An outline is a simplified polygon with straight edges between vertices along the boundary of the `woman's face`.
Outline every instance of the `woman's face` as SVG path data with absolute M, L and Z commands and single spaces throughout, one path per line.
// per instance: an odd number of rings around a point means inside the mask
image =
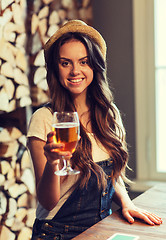
M 77 96 L 81 94 L 86 94 L 88 86 L 90 85 L 93 80 L 93 71 L 89 64 L 88 54 L 86 48 L 83 43 L 75 39 L 73 39 L 63 44 L 60 48 L 59 55 L 60 55 L 59 64 L 59 78 L 60 82 L 73 96 Z

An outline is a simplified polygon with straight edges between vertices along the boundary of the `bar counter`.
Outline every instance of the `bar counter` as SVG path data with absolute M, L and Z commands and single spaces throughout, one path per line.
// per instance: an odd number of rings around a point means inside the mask
M 135 222 L 132 224 L 128 223 L 123 217 L 120 210 L 116 211 L 111 215 L 102 220 L 73 239 L 76 240 L 106 240 L 112 236 L 117 233 L 135 235 L 139 237 L 138 240 L 162 240 L 160 239 L 166 240 L 166 183 L 161 183 L 163 184 L 158 184 L 143 193 L 133 200 L 134 204 L 139 207 L 147 210 L 154 213 L 162 218 L 163 223 L 160 225 L 151 226 L 139 220 L 135 219 Z

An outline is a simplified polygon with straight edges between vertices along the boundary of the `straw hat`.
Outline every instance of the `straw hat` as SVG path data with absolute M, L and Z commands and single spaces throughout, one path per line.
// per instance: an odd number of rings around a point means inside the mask
M 84 22 L 80 20 L 71 20 L 66 23 L 51 36 L 51 37 L 46 43 L 44 47 L 44 51 L 45 59 L 47 60 L 49 56 L 49 53 L 51 49 L 51 47 L 54 43 L 57 40 L 63 35 L 66 33 L 71 32 L 79 32 L 85 34 L 91 38 L 95 43 L 97 43 L 103 55 L 104 59 L 106 59 L 106 45 L 105 41 L 101 35 L 97 30 L 92 27 L 88 25 Z

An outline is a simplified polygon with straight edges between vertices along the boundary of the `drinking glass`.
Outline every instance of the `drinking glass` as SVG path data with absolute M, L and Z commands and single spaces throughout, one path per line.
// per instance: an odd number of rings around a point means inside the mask
M 56 151 L 69 151 L 73 153 L 75 150 L 79 139 L 80 133 L 80 129 L 79 118 L 77 112 L 54 112 L 53 116 L 52 129 L 55 133 L 53 139 L 55 143 L 63 143 L 64 147 L 60 149 L 56 149 Z M 62 156 L 64 164 L 63 168 L 62 169 L 55 172 L 55 174 L 61 176 L 78 174 L 81 172 L 80 171 L 72 169 L 71 165 L 70 164 L 70 160 L 65 160 L 64 156 Z

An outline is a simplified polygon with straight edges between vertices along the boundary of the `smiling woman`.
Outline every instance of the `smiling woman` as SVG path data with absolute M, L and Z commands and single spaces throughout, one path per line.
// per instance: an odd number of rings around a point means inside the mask
M 122 207 L 122 213 L 129 223 L 134 223 L 134 217 L 140 218 L 150 225 L 159 224 L 163 221 L 155 215 L 136 207 L 131 201 L 128 195 L 122 178 L 126 180 L 125 171 L 128 161 L 128 154 L 127 145 L 125 139 L 125 132 L 119 110 L 114 104 L 111 90 L 109 88 L 106 72 L 106 47 L 105 42 L 101 35 L 93 28 L 78 20 L 74 20 L 68 22 L 59 29 L 50 39 L 46 44 L 44 49 L 47 71 L 47 80 L 50 92 L 51 102 L 34 113 L 31 120 L 28 132 L 28 146 L 31 154 L 35 172 L 37 198 L 39 203 L 37 208 L 36 219 L 33 228 L 32 240 L 41 239 L 61 239 L 66 240 L 71 239 L 91 226 L 112 213 L 111 206 L 113 199 Z M 52 124 L 53 112 L 67 112 L 77 112 L 80 124 L 80 139 L 74 154 L 70 151 L 62 151 L 63 147 L 61 143 L 53 143 L 53 138 L 56 134 L 56 130 L 52 129 Z M 80 174 L 74 175 L 59 176 L 53 173 L 63 168 L 63 158 L 67 159 L 71 164 L 73 169 L 77 169 Z

